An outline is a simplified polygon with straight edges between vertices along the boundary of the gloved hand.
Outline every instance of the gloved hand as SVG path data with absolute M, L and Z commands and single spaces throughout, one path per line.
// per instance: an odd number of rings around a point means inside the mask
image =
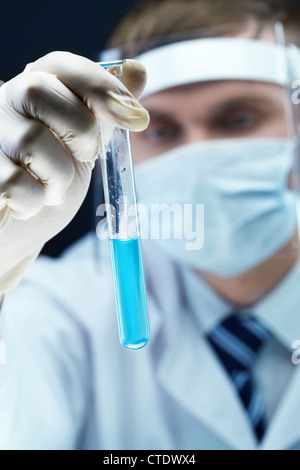
M 35 259 L 45 243 L 63 229 L 73 218 L 83 201 L 89 185 L 91 174 L 99 149 L 99 119 L 108 120 L 117 126 L 134 131 L 140 131 L 147 127 L 149 119 L 148 113 L 138 102 L 133 95 L 138 96 L 143 88 L 146 74 L 144 68 L 137 61 L 128 60 L 123 69 L 125 86 L 116 78 L 100 66 L 83 57 L 64 52 L 53 52 L 28 65 L 22 73 L 0 87 L 0 294 L 16 286 L 25 270 Z

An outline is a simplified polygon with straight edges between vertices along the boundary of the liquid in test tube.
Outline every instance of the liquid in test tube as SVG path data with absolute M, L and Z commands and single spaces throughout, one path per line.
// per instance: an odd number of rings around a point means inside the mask
M 108 225 L 108 231 L 112 263 L 119 331 L 120 341 L 123 346 L 132 349 L 138 349 L 144 347 L 150 339 L 150 331 L 140 236 L 137 211 L 132 159 L 129 135 L 129 131 L 102 123 L 101 131 L 102 141 L 106 141 L 109 134 L 109 140 L 107 144 L 103 143 L 100 154 L 102 176 Z M 122 80 L 122 69 L 124 61 L 119 61 L 108 63 L 99 63 L 107 69 L 111 68 L 116 77 Z

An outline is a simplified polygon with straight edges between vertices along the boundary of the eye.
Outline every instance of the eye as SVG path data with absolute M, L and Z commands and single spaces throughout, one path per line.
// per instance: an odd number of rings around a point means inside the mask
M 249 131 L 256 127 L 259 123 L 261 119 L 260 115 L 257 111 L 251 110 L 237 110 L 225 113 L 213 120 L 212 125 L 213 129 L 219 132 L 238 132 Z
M 251 126 L 253 126 L 256 121 L 256 117 L 252 114 L 238 114 L 235 116 L 229 117 L 225 123 L 227 127 L 236 128 L 247 128 Z
M 152 124 L 150 123 L 149 127 L 143 132 L 144 136 L 149 140 L 153 142 L 167 142 L 171 140 L 173 140 L 177 138 L 179 134 L 179 130 L 176 125 L 164 124 Z

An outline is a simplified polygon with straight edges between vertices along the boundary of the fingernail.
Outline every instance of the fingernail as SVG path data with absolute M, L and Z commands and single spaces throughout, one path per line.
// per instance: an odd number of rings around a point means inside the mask
M 148 126 L 149 120 L 149 115 L 146 109 L 136 100 L 133 97 L 124 95 L 118 95 L 112 91 L 110 91 L 106 94 L 108 95 L 107 104 L 108 110 L 118 124 L 125 126 L 130 130 L 138 131 L 143 130 Z

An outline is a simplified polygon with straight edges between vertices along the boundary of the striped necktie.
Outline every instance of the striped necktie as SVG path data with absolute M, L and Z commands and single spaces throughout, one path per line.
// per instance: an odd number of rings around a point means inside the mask
M 235 314 L 227 318 L 212 331 L 208 338 L 213 347 L 233 381 L 241 399 L 258 440 L 261 440 L 265 430 L 264 409 L 262 401 L 256 388 L 253 380 L 251 371 L 262 345 L 270 336 L 269 332 L 256 320 L 252 317 Z

